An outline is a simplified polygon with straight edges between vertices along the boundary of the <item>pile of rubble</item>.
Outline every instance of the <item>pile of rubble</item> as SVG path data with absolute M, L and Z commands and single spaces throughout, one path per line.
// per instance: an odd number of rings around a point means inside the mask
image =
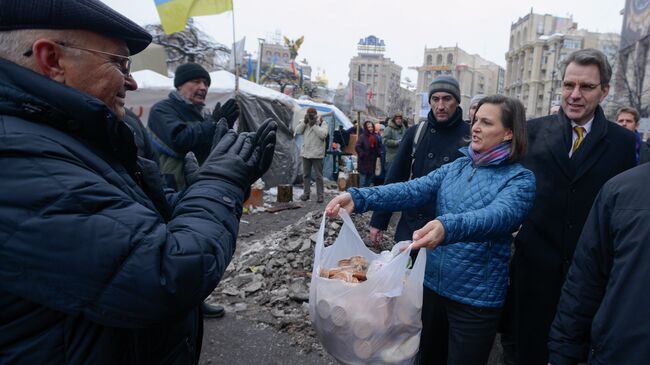
M 226 306 L 227 311 L 272 326 L 277 329 L 291 334 L 295 345 L 299 346 L 302 351 L 309 352 L 313 350 L 323 351 L 311 327 L 308 307 L 310 278 L 313 266 L 314 248 L 323 212 L 315 211 L 307 214 L 297 222 L 288 226 L 261 239 L 238 241 L 237 252 L 218 287 L 207 301 Z M 383 247 L 372 248 L 369 244 L 368 231 L 369 213 L 361 215 L 353 215 L 352 218 L 361 236 L 373 251 L 390 250 L 392 240 L 384 238 Z M 325 234 L 326 245 L 334 243 L 342 223 L 340 219 L 333 220 L 327 219 Z M 385 237 L 390 238 L 395 234 L 390 227 Z

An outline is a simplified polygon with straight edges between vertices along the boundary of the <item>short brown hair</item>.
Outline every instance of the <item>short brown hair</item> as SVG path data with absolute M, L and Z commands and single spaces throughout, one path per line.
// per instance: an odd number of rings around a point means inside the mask
M 528 136 L 527 135 L 527 125 L 524 105 L 517 99 L 500 95 L 491 95 L 483 98 L 478 102 L 477 112 L 483 104 L 490 104 L 500 106 L 501 112 L 501 121 L 504 127 L 513 131 L 512 146 L 510 156 L 508 160 L 512 162 L 520 161 L 525 155 L 527 151 Z
M 640 114 L 635 108 L 631 107 L 621 107 L 616 113 L 616 118 L 618 121 L 618 117 L 623 113 L 627 113 L 632 114 L 634 119 L 635 123 L 639 123 L 640 119 Z
M 602 51 L 592 48 L 578 50 L 572 53 L 564 60 L 563 64 L 562 79 L 564 79 L 566 69 L 569 64 L 574 63 L 583 66 L 594 65 L 598 67 L 600 76 L 600 83 L 601 89 L 608 87 L 611 79 L 612 69 L 607 59 L 607 57 Z

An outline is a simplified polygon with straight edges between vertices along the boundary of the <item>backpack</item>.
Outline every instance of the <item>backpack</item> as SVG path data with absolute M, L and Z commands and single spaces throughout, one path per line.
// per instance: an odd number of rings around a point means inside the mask
M 421 142 L 424 136 L 423 130 L 424 130 L 426 125 L 428 121 L 426 120 L 422 120 L 424 121 L 419 122 L 413 142 L 412 146 L 411 159 L 411 167 L 410 171 L 411 171 L 409 179 L 413 178 L 413 169 L 414 159 L 418 144 Z

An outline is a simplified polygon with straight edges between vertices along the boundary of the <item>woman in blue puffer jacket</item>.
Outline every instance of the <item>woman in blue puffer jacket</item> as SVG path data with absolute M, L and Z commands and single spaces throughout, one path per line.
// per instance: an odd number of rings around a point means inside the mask
M 336 216 L 340 208 L 360 213 L 370 210 L 387 211 L 398 211 L 423 205 L 437 195 L 436 213 L 438 217 L 413 233 L 413 248 L 427 248 L 427 256 L 422 315 L 423 327 L 418 358 L 420 364 L 483 364 L 487 362 L 497 329 L 508 283 L 508 265 L 511 249 L 512 234 L 525 218 L 533 204 L 535 192 L 535 179 L 533 173 L 517 163 L 526 153 L 527 139 L 524 106 L 516 99 L 495 95 L 484 98 L 479 104 L 471 131 L 471 144 L 461 149 L 465 156 L 441 167 L 426 176 L 409 181 L 371 188 L 351 189 L 333 199 L 326 207 L 326 214 L 331 217 Z

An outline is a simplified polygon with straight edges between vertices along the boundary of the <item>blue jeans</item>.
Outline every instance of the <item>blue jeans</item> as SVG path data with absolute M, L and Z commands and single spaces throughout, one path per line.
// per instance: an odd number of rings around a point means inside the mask
M 360 183 L 361 187 L 370 187 L 373 181 L 374 175 L 375 174 L 366 174 L 360 173 Z

